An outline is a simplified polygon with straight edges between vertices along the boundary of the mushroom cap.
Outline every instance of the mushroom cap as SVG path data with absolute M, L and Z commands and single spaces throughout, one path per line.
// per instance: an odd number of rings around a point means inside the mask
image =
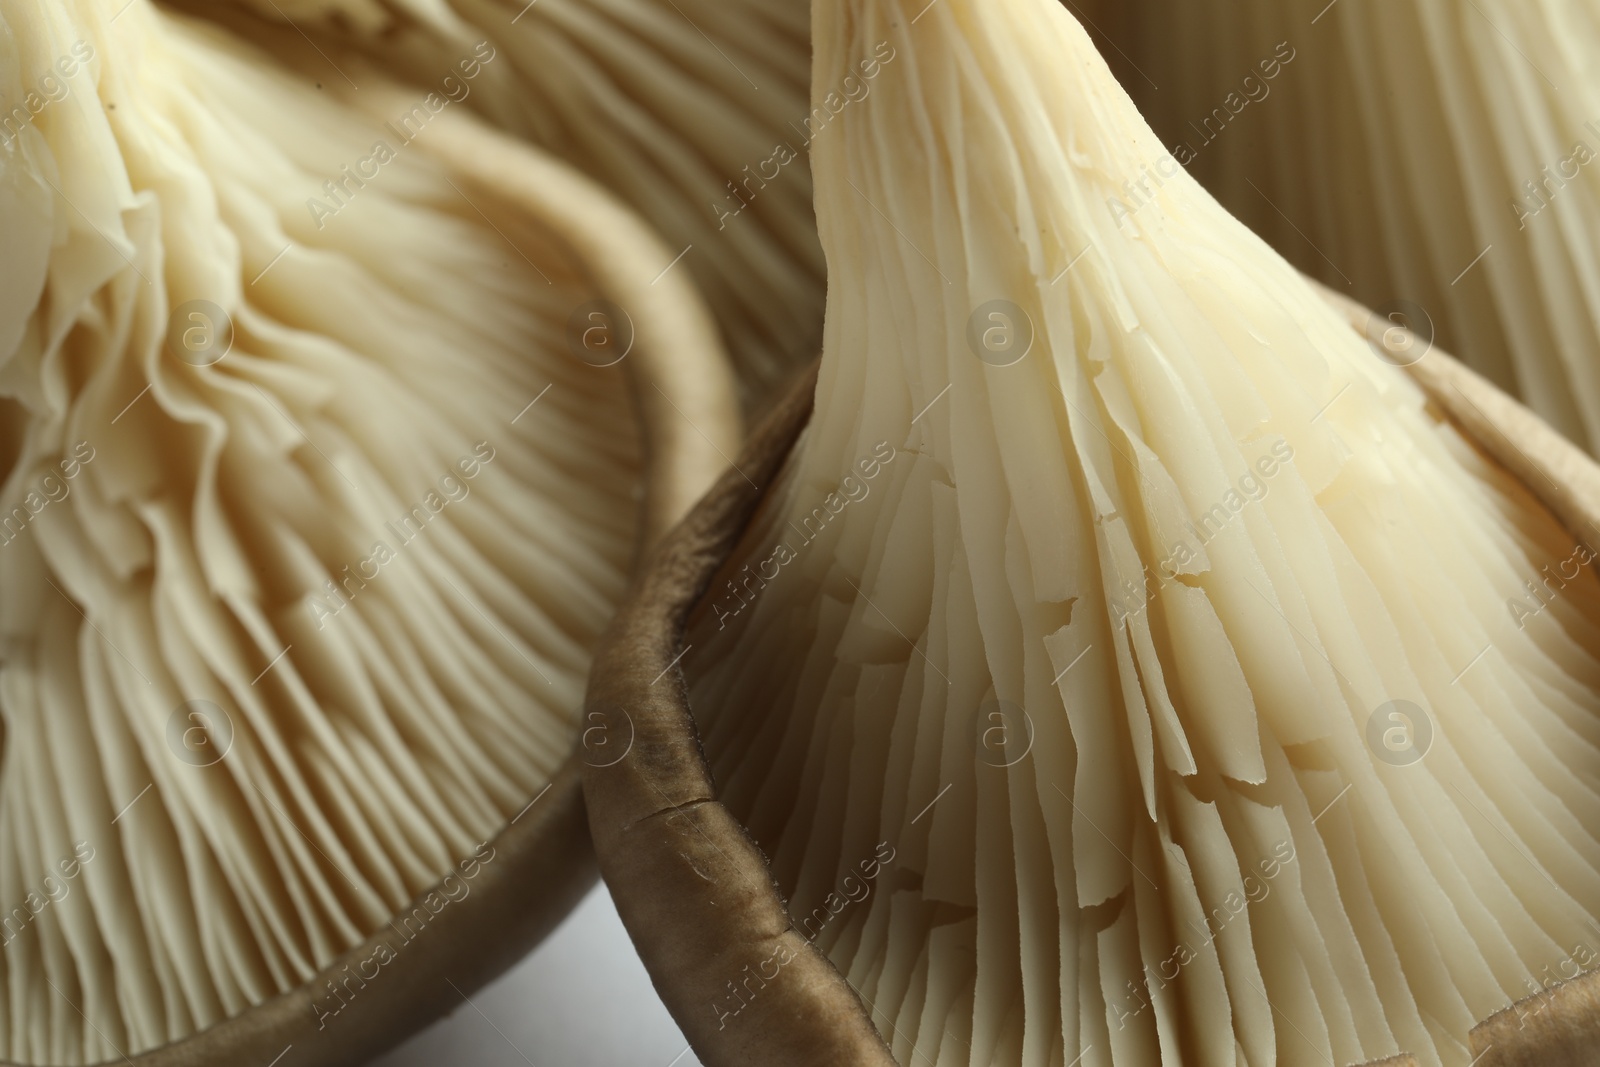
M 606 285 L 631 269 L 644 283 L 668 261 L 659 242 L 635 241 L 626 271 L 599 256 L 613 201 L 591 197 L 584 220 L 540 221 L 509 193 L 525 160 L 487 133 L 435 132 L 475 150 L 456 162 L 344 105 L 221 30 L 152 7 L 6 0 L 0 4 L 0 91 L 28 111 L 0 146 L 0 292 L 0 872 L 0 1058 L 21 1063 L 115 1062 L 160 1047 L 149 1063 L 228 1062 L 285 1034 L 323 1034 L 295 1063 L 350 1063 L 460 1003 L 442 976 L 471 991 L 551 924 L 592 879 L 570 759 L 590 648 L 623 592 L 640 535 L 646 448 L 625 374 L 662 353 L 665 315 L 643 312 L 624 330 Z M 679 427 L 715 459 L 737 443 L 737 417 L 710 320 L 684 280 L 665 277 L 652 293 L 692 327 L 699 427 Z M 650 449 L 673 486 L 648 523 L 661 526 L 699 490 L 678 453 Z M 592 329 L 639 343 L 627 362 L 590 343 Z
M 1437 340 L 1592 452 L 1600 442 L 1600 312 L 1586 294 L 1600 285 L 1600 270 L 1591 253 L 1600 224 L 1600 84 L 1592 74 L 1600 56 L 1600 28 L 1587 5 L 1486 0 L 1444 6 L 1405 0 L 1378 6 L 1309 0 L 1248 5 L 1141 0 L 1095 16 L 1114 44 L 1106 55 L 1170 151 L 1230 210 L 1305 271 Z
M 830 300 L 815 414 L 738 549 L 707 594 L 682 660 L 718 794 L 769 856 L 795 929 L 838 965 L 902 1063 L 1358 1063 L 1406 1051 L 1422 1063 L 1466 1065 L 1471 1027 L 1594 954 L 1600 887 L 1600 592 L 1590 550 L 1438 412 L 1388 349 L 1357 336 L 1305 280 L 1174 165 L 1071 15 L 1050 0 L 822 0 L 814 6 L 814 100 L 874 68 L 869 97 L 844 107 L 812 156 Z M 784 986 L 730 973 L 727 996 L 704 1008 L 733 1029 Z
M 358 51 L 414 84 L 464 102 L 497 126 L 557 154 L 622 198 L 660 232 L 712 306 L 739 373 L 747 407 L 761 408 L 784 379 L 815 356 L 820 342 L 824 282 L 805 155 L 832 118 L 808 105 L 810 39 L 805 5 L 766 0 L 540 0 L 536 5 L 516 0 L 315 0 L 293 4 L 270 0 L 191 4 L 195 12 L 274 39 L 274 51 L 303 49 L 307 34 L 324 53 L 307 66 L 334 82 L 345 52 Z M 242 8 L 265 20 L 237 21 Z

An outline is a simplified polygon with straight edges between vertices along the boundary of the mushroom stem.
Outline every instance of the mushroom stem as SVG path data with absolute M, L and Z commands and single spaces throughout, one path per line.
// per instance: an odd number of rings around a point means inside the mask
M 584 788 L 597 855 L 622 917 L 665 1002 L 707 1067 L 759 1063 L 781 1067 L 843 1064 L 890 1066 L 895 1062 L 847 979 L 795 928 L 758 847 L 714 794 L 680 669 L 682 636 L 688 615 L 730 553 L 810 415 L 817 374 L 813 365 L 757 430 L 738 462 L 662 545 L 630 599 L 612 621 L 593 661 L 586 706 Z

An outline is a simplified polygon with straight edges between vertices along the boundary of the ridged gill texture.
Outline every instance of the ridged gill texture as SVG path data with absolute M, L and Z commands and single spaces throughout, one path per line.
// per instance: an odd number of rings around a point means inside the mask
M 356 50 L 415 83 L 458 98 L 503 129 L 554 152 L 617 194 L 656 227 L 700 287 L 716 315 L 751 406 L 759 407 L 788 375 L 814 357 L 820 344 L 824 271 L 816 234 L 807 150 L 825 132 L 832 115 L 811 113 L 807 101 L 810 44 L 806 5 L 778 0 L 448 0 L 233 0 L 273 23 L 292 22 L 281 34 L 285 46 L 304 46 L 304 32 L 324 51 L 307 67 L 336 82 L 343 51 Z M 465 79 L 457 64 L 485 40 L 496 56 Z M 196 3 L 196 13 L 223 18 L 216 3 Z
M 0 166 L 0 713 L 4 726 L 0 773 L 0 1059 L 45 1065 L 109 1061 L 176 1040 L 299 984 L 448 874 L 438 906 L 460 907 L 494 848 L 483 844 L 533 799 L 572 746 L 590 647 L 622 592 L 633 549 L 639 450 L 622 367 L 591 367 L 570 347 L 569 316 L 596 295 L 573 261 L 516 213 L 465 187 L 431 158 L 211 27 L 173 19 L 149 4 L 0 2 L 0 97 L 9 109 Z
M 1351 296 L 1426 332 L 1592 452 L 1600 447 L 1600 134 L 1600 10 L 1590 3 L 1499 0 L 1396 0 L 1379 4 L 1301 0 L 1232 2 L 1139 0 L 1094 15 L 1111 37 L 1105 53 L 1171 153 L 1226 206 L 1301 268 Z M 1144 196 L 1136 187 L 1115 194 L 1135 204 Z
M 814 420 L 689 635 L 684 664 L 720 793 L 769 853 L 799 930 L 825 949 L 862 996 L 902 1064 L 1351 1064 L 1409 1051 L 1423 1063 L 1466 1067 L 1468 1029 L 1492 1012 L 1600 960 L 1593 910 L 1600 905 L 1600 591 L 1582 546 L 1427 404 L 1417 386 L 1339 319 L 1302 277 L 1180 171 L 1129 217 L 1108 206 L 1166 154 L 1075 19 L 1054 0 L 817 0 L 813 103 L 839 111 L 812 160 L 830 296 Z M 783 994 L 780 974 L 730 974 L 725 998 L 704 1007 L 731 1028 L 750 1002 Z

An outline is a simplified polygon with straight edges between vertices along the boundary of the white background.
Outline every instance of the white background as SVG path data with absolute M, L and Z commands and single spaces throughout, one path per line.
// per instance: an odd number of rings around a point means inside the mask
M 453 1014 L 385 1056 L 371 1062 L 370 1067 L 575 1067 L 700 1067 L 699 1061 L 660 1001 L 617 914 L 609 894 L 601 882 L 545 941 L 509 972 L 465 1002 Z

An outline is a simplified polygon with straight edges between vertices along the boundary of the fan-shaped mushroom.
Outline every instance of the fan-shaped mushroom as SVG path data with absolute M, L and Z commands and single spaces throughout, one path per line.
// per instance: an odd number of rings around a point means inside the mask
M 352 1063 L 450 1009 L 551 925 L 592 877 L 570 758 L 589 649 L 622 593 L 637 541 L 671 525 L 739 441 L 733 385 L 709 314 L 652 231 L 585 178 L 457 113 L 435 116 L 434 141 L 408 144 L 213 27 L 175 19 L 150 6 L 4 0 L 0 90 L 29 112 L 0 147 L 0 228 L 7 242 L 0 301 L 0 710 L 5 724 L 0 769 L 0 1057 L 22 1063 L 142 1062 L 267 1062 L 295 1044 L 287 1065 Z M 378 80 L 365 87 L 381 107 L 411 95 Z M 644 427 L 628 401 L 630 370 Z
M 1110 207 L 1125 183 L 1147 179 L 1165 155 L 1074 19 L 1051 0 L 820 0 L 815 6 L 814 100 L 891 55 L 893 66 L 812 154 L 830 300 L 814 417 L 780 472 L 748 466 L 766 498 L 679 645 L 675 631 L 756 495 L 734 473 L 675 536 L 610 630 L 588 689 L 590 713 L 640 723 L 634 758 L 585 775 L 601 866 L 670 1006 L 708 1064 L 838 1062 L 824 1047 L 884 1063 L 813 953 L 834 961 L 901 1063 L 1358 1063 L 1407 1051 L 1423 1063 L 1465 1065 L 1473 1025 L 1548 982 L 1600 961 L 1592 912 L 1600 900 L 1600 598 L 1588 528 L 1567 529 L 1400 369 L 1407 345 L 1370 345 L 1296 272 L 1177 169 L 1130 218 Z M 789 910 L 778 910 L 734 815 L 767 853 Z M 1428 381 L 1469 407 L 1474 381 L 1437 372 Z M 716 784 L 703 771 L 682 702 L 686 685 Z

